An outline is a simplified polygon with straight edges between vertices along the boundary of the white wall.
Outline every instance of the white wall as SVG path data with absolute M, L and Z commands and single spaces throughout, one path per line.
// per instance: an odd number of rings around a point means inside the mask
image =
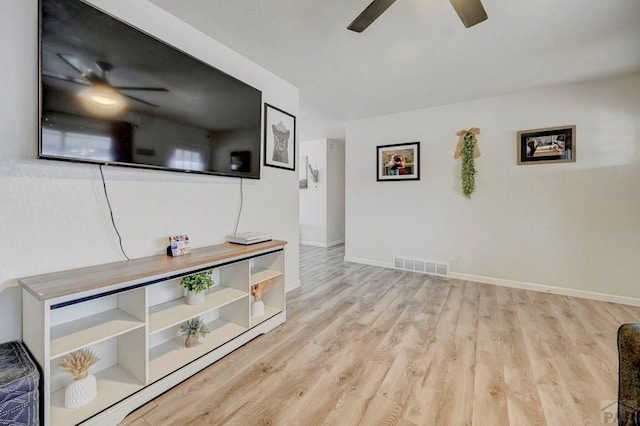
M 541 284 L 579 292 L 598 293 L 634 298 L 640 297 L 637 267 L 640 248 L 640 73 L 629 76 L 550 88 L 464 103 L 350 122 L 346 128 L 347 171 L 346 176 L 346 259 L 388 265 L 393 255 L 448 262 L 455 256 L 459 261 L 451 263 L 451 269 L 467 278 L 489 278 L 487 282 Z M 577 163 L 518 166 L 516 162 L 516 131 L 569 124 L 577 124 Z M 422 174 L 419 182 L 376 182 L 375 145 L 421 141 Z M 477 189 L 470 200 L 463 198 L 460 189 L 460 161 L 452 158 L 457 141 L 456 130 L 480 127 L 479 143 L 482 155 L 477 162 Z
M 306 141 L 300 142 L 300 156 L 307 156 L 309 165 L 319 170 L 319 181 L 314 183 L 310 173 L 308 173 L 308 189 L 299 189 L 299 198 L 300 242 L 303 244 L 326 247 L 328 234 L 327 225 L 327 139 L 320 139 L 318 140 Z
M 0 231 L 3 246 L 0 272 L 0 309 L 4 320 L 0 332 L 0 341 L 21 338 L 21 298 L 16 279 L 26 276 L 122 260 L 115 234 L 111 225 L 97 166 L 37 160 L 38 120 L 38 79 L 37 0 L 1 0 L 0 34 L 3 60 L 0 69 Z M 194 248 L 223 242 L 225 236 L 233 232 L 240 200 L 238 179 L 108 167 L 105 174 L 116 221 L 122 235 L 125 249 L 132 259 L 162 253 L 167 244 L 167 236 L 176 233 L 189 233 Z M 91 2 L 141 29 L 262 90 L 265 101 L 298 116 L 299 94 L 296 88 L 146 1 L 112 0 L 92 0 Z M 270 232 L 276 237 L 291 242 L 286 248 L 287 288 L 299 286 L 298 261 L 298 203 L 297 174 L 274 168 L 263 167 L 261 181 L 244 181 L 245 204 L 238 231 L 258 230 Z
M 344 242 L 345 228 L 345 150 L 344 141 L 332 140 L 328 140 L 327 147 L 327 183 L 328 187 L 327 202 L 327 241 L 329 246 Z

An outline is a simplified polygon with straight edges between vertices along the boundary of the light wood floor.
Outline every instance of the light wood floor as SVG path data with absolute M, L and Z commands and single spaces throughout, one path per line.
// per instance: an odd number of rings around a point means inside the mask
M 343 262 L 343 247 L 324 249 L 301 246 L 301 288 L 288 293 L 287 323 L 256 339 L 127 417 L 125 425 L 391 425 L 524 425 L 531 424 L 572 425 L 601 424 L 601 401 L 617 399 L 617 328 L 622 323 L 640 321 L 640 308 L 441 278 Z

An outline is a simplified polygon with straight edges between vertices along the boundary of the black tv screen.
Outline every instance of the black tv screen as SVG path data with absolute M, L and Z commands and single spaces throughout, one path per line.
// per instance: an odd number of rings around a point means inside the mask
M 41 0 L 40 39 L 41 81 L 39 158 L 152 168 L 259 179 L 260 175 L 260 154 L 262 95 L 260 91 L 147 34 L 140 31 L 79 0 Z

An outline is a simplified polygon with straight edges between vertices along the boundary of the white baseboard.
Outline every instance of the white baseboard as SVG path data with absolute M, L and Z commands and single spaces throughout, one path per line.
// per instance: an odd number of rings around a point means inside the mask
M 341 240 L 337 240 L 327 243 L 327 248 L 346 243 L 344 239 L 339 239 Z
M 304 245 L 318 247 L 327 248 L 327 243 L 316 242 L 312 241 L 301 241 L 303 240 L 299 241 L 299 244 Z
M 353 257 L 345 256 L 343 261 L 348 262 L 362 264 L 381 267 L 388 268 L 392 268 L 393 266 L 391 262 L 387 262 L 377 261 L 369 259 L 357 258 Z
M 316 242 L 312 241 L 299 241 L 299 244 L 304 245 L 318 247 L 327 248 L 342 244 L 346 241 L 343 238 L 342 240 L 338 240 L 327 243 Z
M 640 306 L 640 299 L 636 298 L 581 290 L 540 284 L 489 277 L 455 272 L 450 272 L 449 278 L 478 282 L 493 285 L 534 291 L 582 298 L 633 306 Z
M 511 280 L 454 272 L 450 271 L 449 278 L 464 280 L 499 286 L 514 288 L 581 298 L 608 302 L 632 306 L 640 306 L 640 298 L 629 297 L 568 288 Z M 393 268 L 392 262 L 385 262 L 368 259 L 358 258 L 345 256 L 343 261 L 387 268 Z
M 295 281 L 297 282 L 290 283 L 286 283 L 285 288 L 285 292 L 288 292 L 298 288 L 301 286 L 301 281 L 299 280 Z

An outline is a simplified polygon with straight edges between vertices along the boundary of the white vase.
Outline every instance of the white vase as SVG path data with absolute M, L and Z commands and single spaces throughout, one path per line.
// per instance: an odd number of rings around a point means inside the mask
M 265 310 L 264 303 L 261 299 L 260 301 L 256 301 L 252 302 L 251 312 L 253 317 L 265 315 L 264 314 Z
M 204 303 L 206 299 L 206 293 L 205 291 L 199 292 L 197 293 L 192 291 L 188 291 L 186 296 L 187 304 L 192 305 L 198 305 Z
M 79 380 L 75 380 L 66 387 L 65 392 L 65 408 L 70 409 L 74 409 L 82 406 L 93 400 L 97 395 L 97 385 L 95 376 L 89 374 L 84 378 Z

